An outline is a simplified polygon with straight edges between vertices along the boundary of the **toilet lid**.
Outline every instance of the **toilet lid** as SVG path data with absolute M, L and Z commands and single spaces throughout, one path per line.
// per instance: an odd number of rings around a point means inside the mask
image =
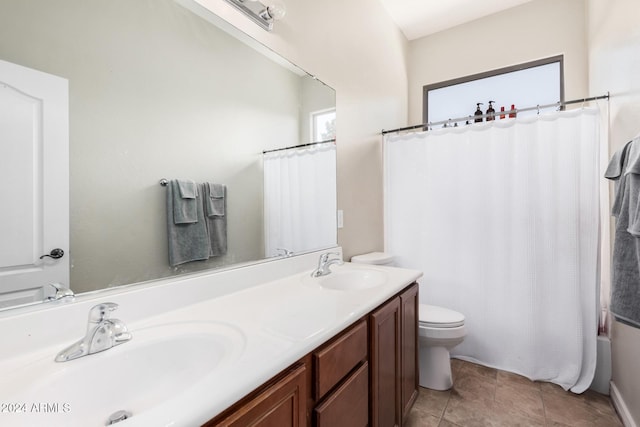
M 360 263 L 378 265 L 382 265 L 392 263 L 394 256 L 383 252 L 372 252 L 368 253 L 354 256 L 351 258 L 351 262 L 356 263 Z
M 465 318 L 461 313 L 445 308 L 437 306 L 423 304 L 419 304 L 419 321 L 420 325 L 444 328 L 450 328 L 463 326 Z

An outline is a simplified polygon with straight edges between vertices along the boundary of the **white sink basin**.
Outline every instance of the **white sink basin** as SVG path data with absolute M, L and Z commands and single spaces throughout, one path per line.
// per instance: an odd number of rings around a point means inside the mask
M 168 324 L 139 329 L 130 329 L 134 337 L 131 341 L 105 351 L 62 363 L 54 362 L 55 352 L 42 359 L 16 370 L 3 379 L 3 385 L 0 397 L 1 402 L 25 402 L 24 413 L 2 414 L 1 420 L 13 426 L 25 425 L 70 426 L 104 426 L 110 415 L 121 410 L 131 412 L 133 417 L 157 406 L 186 390 L 203 379 L 226 366 L 243 352 L 246 340 L 244 334 L 238 329 L 221 323 L 207 322 L 185 322 Z M 50 404 L 38 413 L 34 404 Z M 68 343 L 60 343 L 61 350 Z
M 344 291 L 359 291 L 374 288 L 386 284 L 388 279 L 387 273 L 377 270 L 363 268 L 341 267 L 332 267 L 332 272 L 325 276 L 315 278 L 311 277 L 309 283 L 319 286 L 326 289 Z

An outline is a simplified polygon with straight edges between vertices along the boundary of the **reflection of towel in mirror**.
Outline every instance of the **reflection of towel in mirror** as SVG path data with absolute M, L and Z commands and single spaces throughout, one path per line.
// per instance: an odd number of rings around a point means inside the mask
M 217 256 L 225 255 L 227 251 L 227 226 L 226 203 L 226 186 L 221 184 L 205 183 L 203 185 L 204 201 L 210 249 L 210 256 Z
M 198 194 L 196 189 L 194 193 L 196 197 L 192 199 L 195 205 L 196 216 L 195 217 L 196 221 L 187 223 L 183 222 L 177 222 L 175 216 L 175 200 L 185 200 L 180 197 L 176 197 L 180 192 L 178 184 L 176 180 L 172 180 L 167 187 L 167 197 L 166 202 L 167 220 L 169 264 L 173 266 L 196 260 L 204 260 L 208 259 L 211 250 L 209 242 L 202 201 L 201 200 L 202 191 Z
M 205 183 L 204 186 L 205 199 L 204 197 L 205 208 L 205 212 L 208 217 L 215 216 L 225 216 L 225 186 L 221 184 Z
M 172 187 L 173 207 L 173 220 L 175 224 L 193 223 L 197 222 L 197 201 L 198 191 L 196 183 L 190 180 L 171 180 L 168 185 Z
M 604 177 L 617 181 L 615 185 L 616 191 L 612 214 L 616 219 L 615 237 L 613 253 L 612 278 L 611 311 L 618 320 L 636 327 L 640 327 L 640 137 L 627 144 L 613 156 Z

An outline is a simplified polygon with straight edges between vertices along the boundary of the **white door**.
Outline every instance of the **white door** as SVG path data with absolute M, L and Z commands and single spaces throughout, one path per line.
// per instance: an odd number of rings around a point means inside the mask
M 59 283 L 69 287 L 69 218 L 68 81 L 62 78 L 0 60 L 0 307 L 42 300 L 50 291 L 49 283 Z M 60 249 L 65 253 L 61 258 L 41 257 L 55 249 Z

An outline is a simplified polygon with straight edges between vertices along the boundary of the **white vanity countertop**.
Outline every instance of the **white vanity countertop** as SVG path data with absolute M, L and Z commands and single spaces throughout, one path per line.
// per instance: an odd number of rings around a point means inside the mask
M 164 324 L 218 324 L 234 330 L 236 342 L 242 343 L 229 360 L 219 368 L 195 381 L 192 385 L 178 389 L 163 403 L 136 414 L 136 408 L 112 408 L 104 402 L 105 413 L 94 425 L 104 425 L 105 417 L 120 409 L 132 410 L 134 416 L 117 425 L 128 426 L 190 426 L 201 425 L 334 336 L 423 275 L 420 271 L 404 269 L 345 263 L 345 266 L 332 266 L 332 270 L 338 274 L 347 270 L 378 270 L 386 275 L 386 282 L 379 286 L 361 290 L 348 291 L 327 289 L 319 286 L 317 280 L 310 277 L 311 270 L 249 288 L 129 323 L 123 313 L 115 315 L 127 324 L 135 340 L 136 332 Z M 49 364 L 55 368 L 89 358 L 98 358 L 111 352 L 121 351 L 125 355 L 129 342 L 106 351 L 73 361 L 55 364 L 52 357 L 69 342 L 61 344 L 7 360 L 0 360 L 0 376 L 26 364 Z M 76 420 L 73 410 L 63 414 L 53 414 L 47 419 L 47 425 L 88 426 L 87 419 Z M 33 414 L 0 414 L 0 426 L 10 418 L 12 425 L 33 425 Z M 0 405 L 11 395 L 0 391 Z M 91 399 L 91 385 L 86 390 L 87 399 Z M 55 401 L 56 395 L 48 400 Z

